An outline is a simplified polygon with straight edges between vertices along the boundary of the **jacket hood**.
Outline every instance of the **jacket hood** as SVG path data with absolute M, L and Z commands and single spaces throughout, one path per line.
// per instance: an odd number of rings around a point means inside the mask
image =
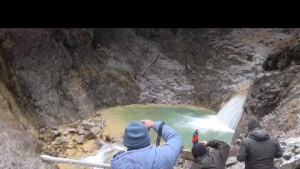
M 257 141 L 261 141 L 269 139 L 270 137 L 269 133 L 264 129 L 256 129 L 258 130 L 251 131 L 250 135 L 248 136 L 251 138 Z

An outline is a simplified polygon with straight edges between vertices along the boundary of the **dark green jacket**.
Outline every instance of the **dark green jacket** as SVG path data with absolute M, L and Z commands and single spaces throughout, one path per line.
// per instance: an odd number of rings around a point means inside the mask
M 275 168 L 274 165 L 274 158 L 278 158 L 282 157 L 283 154 L 282 149 L 279 144 L 277 138 L 273 137 L 271 137 L 265 129 L 257 129 L 250 132 L 250 133 L 246 138 L 242 139 L 237 158 L 238 161 L 245 161 L 245 169 L 271 169 Z
M 207 142 L 207 146 L 217 149 L 215 150 L 210 152 L 204 156 L 203 157 L 199 157 L 194 160 L 194 162 L 190 168 L 191 169 L 225 169 L 225 165 L 229 154 L 230 146 L 226 143 L 222 141 L 214 140 Z

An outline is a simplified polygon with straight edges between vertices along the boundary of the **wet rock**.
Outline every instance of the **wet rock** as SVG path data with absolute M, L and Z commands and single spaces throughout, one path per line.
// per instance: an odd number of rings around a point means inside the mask
M 297 148 L 295 145 L 295 147 L 292 151 L 296 154 L 300 154 L 300 148 Z
M 278 167 L 282 164 L 283 160 L 282 158 L 275 158 L 274 161 L 274 166 L 278 168 L 280 168 Z
M 300 156 L 299 154 L 293 157 L 289 160 L 284 162 L 280 165 L 280 169 L 296 169 L 300 167 Z
M 293 146 L 296 145 L 300 143 L 300 137 L 295 137 L 297 138 L 292 137 L 285 140 L 287 146 L 291 147 L 295 147 Z
M 290 153 L 285 153 L 284 152 L 283 157 L 285 160 L 290 160 L 292 156 L 292 154 Z
M 104 134 L 106 135 L 102 135 L 102 140 L 103 140 L 107 142 L 113 142 L 114 141 L 114 137 L 110 134 Z

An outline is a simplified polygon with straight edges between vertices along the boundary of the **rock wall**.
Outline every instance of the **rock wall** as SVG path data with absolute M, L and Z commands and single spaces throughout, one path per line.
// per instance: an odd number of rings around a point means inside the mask
M 169 31 L 164 29 L 138 29 L 136 34 L 144 37 L 157 45 L 160 57 L 154 62 L 149 70 L 144 74 L 143 78 L 139 78 L 141 83 L 146 85 L 146 87 L 142 86 L 143 99 L 147 102 L 163 102 L 170 103 L 170 101 L 177 103 L 187 103 L 205 107 L 216 111 L 220 109 L 224 103 L 228 101 L 234 94 L 250 83 L 259 76 L 262 70 L 261 66 L 266 56 L 276 44 L 276 41 L 284 39 L 293 29 L 178 29 Z M 257 54 L 261 60 L 255 60 Z M 173 63 L 168 65 L 163 62 Z M 155 56 L 151 58 L 154 60 Z
M 26 116 L 34 121 L 40 127 L 47 127 L 72 122 L 86 117 L 97 109 L 113 106 L 141 102 L 141 103 L 154 102 L 175 104 L 180 103 L 196 105 L 216 110 L 220 109 L 223 103 L 229 100 L 233 94 L 256 78 L 261 68 L 251 61 L 256 54 L 264 56 L 276 40 L 284 38 L 289 33 L 290 29 L 107 29 L 1 29 L 1 44 L 1 79 L 5 85 L 13 94 L 18 103 L 26 112 Z
M 0 49 L 2 58 L 6 62 L 1 65 L 3 75 L 1 79 L 13 94 L 19 105 L 25 109 L 27 116 L 34 119 L 33 121 L 40 127 L 48 127 L 71 122 L 85 118 L 99 108 L 138 102 L 139 89 L 134 77 L 134 72 L 130 68 L 126 69 L 122 69 L 117 67 L 111 68 L 109 65 L 106 53 L 93 48 L 93 39 L 97 34 L 92 36 L 89 29 L 9 29 L 3 30 L 2 44 Z
M 294 137 L 299 135 L 299 97 L 300 99 L 299 90 L 299 81 L 300 71 L 299 62 L 300 58 L 298 53 L 299 49 L 299 29 L 297 29 L 284 39 L 276 44 L 272 51 L 270 52 L 262 66 L 264 68 L 262 73 L 265 74 L 255 80 L 250 89 L 244 106 L 244 113 L 236 132 L 233 140 L 239 138 L 241 134 L 246 133 L 247 119 L 251 116 L 256 116 L 261 120 L 262 126 L 269 130 L 271 134 L 279 137 L 279 139 L 285 139 L 289 137 Z

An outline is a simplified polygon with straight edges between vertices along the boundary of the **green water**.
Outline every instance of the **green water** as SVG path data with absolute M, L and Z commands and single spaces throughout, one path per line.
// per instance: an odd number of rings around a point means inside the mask
M 123 133 L 125 128 L 130 122 L 134 120 L 149 119 L 155 121 L 159 120 L 164 122 L 168 125 L 174 129 L 181 135 L 183 139 L 183 143 L 185 148 L 191 148 L 192 146 L 191 138 L 193 133 L 196 128 L 199 132 L 199 141 L 215 139 L 222 140 L 230 144 L 234 131 L 230 129 L 217 119 L 214 112 L 197 107 L 189 106 L 179 106 L 165 105 L 151 104 L 141 105 L 135 104 L 133 105 L 123 106 L 102 110 L 104 116 L 107 123 L 107 128 L 110 129 L 109 133 Z M 155 144 L 157 135 L 155 131 L 152 129 L 150 130 L 151 140 Z M 165 142 L 162 139 L 161 142 Z

